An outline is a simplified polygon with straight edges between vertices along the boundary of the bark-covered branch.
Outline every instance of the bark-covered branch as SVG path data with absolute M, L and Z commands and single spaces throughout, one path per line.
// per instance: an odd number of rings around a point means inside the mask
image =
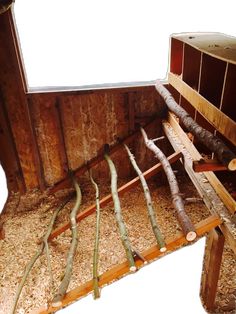
M 72 274 L 73 262 L 77 247 L 78 243 L 78 233 L 77 229 L 76 216 L 78 212 L 81 202 L 82 197 L 80 188 L 77 182 L 73 178 L 74 185 L 76 192 L 76 201 L 74 206 L 70 214 L 70 218 L 72 235 L 72 239 L 70 247 L 67 258 L 67 262 L 65 272 L 57 293 L 54 297 L 52 302 L 52 306 L 55 307 L 60 306 L 62 302 L 62 300 L 68 288 Z
M 121 211 L 120 201 L 118 196 L 117 185 L 117 174 L 115 166 L 108 154 L 105 154 L 104 156 L 108 164 L 110 170 L 111 176 L 111 191 L 114 204 L 114 206 L 115 214 L 122 242 L 123 245 L 126 252 L 126 255 L 129 263 L 130 271 L 134 272 L 136 269 L 135 263 L 132 251 L 131 245 L 129 239 L 123 219 Z
M 73 196 L 69 196 L 69 197 L 65 199 L 59 207 L 54 211 L 49 224 L 46 232 L 43 237 L 39 247 L 37 251 L 26 266 L 23 276 L 17 290 L 14 301 L 11 313 L 14 314 L 16 309 L 17 305 L 21 292 L 30 272 L 38 258 L 42 254 L 45 247 L 45 244 L 48 243 L 48 239 L 53 228 L 56 219 L 59 213 L 65 206 L 70 200 Z M 49 264 L 49 270 L 51 273 L 51 268 Z M 49 257 L 47 255 L 47 257 L 49 261 Z M 49 254 L 49 252 L 46 253 Z
M 154 144 L 152 140 L 149 140 L 145 131 L 141 127 L 141 130 L 146 146 L 154 153 L 156 158 L 158 158 L 158 159 L 162 165 L 167 177 L 169 184 L 171 192 L 173 204 L 177 212 L 177 217 L 183 232 L 187 240 L 188 241 L 192 241 L 196 238 L 196 234 L 195 229 L 184 209 L 184 203 L 182 198 L 180 195 L 180 193 L 177 180 L 175 175 L 168 160 L 161 150 Z
M 164 100 L 170 111 L 171 111 L 178 117 L 179 117 L 184 126 L 197 138 L 199 142 L 200 142 L 213 152 L 215 153 L 219 161 L 224 165 L 231 171 L 236 170 L 236 155 L 224 144 L 222 140 L 217 137 L 207 130 L 198 125 L 192 118 L 181 106 L 177 104 L 173 97 L 170 93 L 163 85 L 160 81 L 156 81 L 156 88 L 158 92 Z
M 145 196 L 148 211 L 148 215 L 152 228 L 153 232 L 155 236 L 156 240 L 161 252 L 165 252 L 166 250 L 165 243 L 159 228 L 156 221 L 156 217 L 152 202 L 150 191 L 142 172 L 138 166 L 133 155 L 127 145 L 123 144 L 127 152 L 132 165 L 139 177 L 140 181 L 142 185 Z
M 98 282 L 98 267 L 99 249 L 99 245 L 100 225 L 100 210 L 99 193 L 99 189 L 97 184 L 93 179 L 91 171 L 89 172 L 90 176 L 90 179 L 95 189 L 96 196 L 95 194 L 96 200 L 96 222 L 95 241 L 94 247 L 93 262 L 93 283 L 94 295 L 94 299 L 96 299 L 100 297 L 100 292 Z

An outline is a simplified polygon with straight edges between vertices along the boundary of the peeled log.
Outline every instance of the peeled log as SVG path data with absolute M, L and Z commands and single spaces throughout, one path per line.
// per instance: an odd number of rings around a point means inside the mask
M 162 165 L 167 177 L 171 191 L 172 199 L 173 204 L 177 212 L 177 217 L 180 225 L 187 241 L 192 241 L 196 238 L 196 234 L 195 229 L 193 225 L 185 211 L 184 207 L 184 203 L 182 198 L 180 195 L 180 193 L 177 180 L 174 173 L 168 160 L 161 150 L 154 144 L 152 140 L 149 140 L 145 131 L 141 127 L 141 131 L 144 139 L 145 144 L 155 155 L 158 159 Z
M 152 202 L 150 191 L 146 181 L 143 174 L 137 164 L 133 155 L 127 145 L 123 144 L 128 154 L 130 161 L 139 177 L 140 181 L 142 185 L 145 196 L 147 206 L 148 214 L 149 219 L 152 227 L 153 232 L 155 236 L 156 240 L 161 252 L 165 252 L 166 248 L 164 240 L 156 221 L 156 217 Z
M 94 299 L 96 299 L 100 297 L 100 293 L 99 286 L 98 281 L 99 283 L 98 270 L 98 265 L 99 249 L 99 245 L 100 225 L 100 206 L 99 195 L 100 195 L 98 186 L 96 182 L 94 180 L 92 176 L 92 172 L 90 171 L 89 170 L 90 179 L 95 189 L 96 197 L 96 224 L 95 241 L 93 259 L 93 281 L 94 295 Z
M 126 252 L 126 256 L 129 263 L 130 271 L 132 272 L 136 271 L 135 261 L 134 260 L 133 253 L 125 225 L 123 219 L 121 211 L 120 201 L 119 199 L 117 187 L 117 174 L 115 166 L 108 154 L 105 154 L 104 157 L 106 160 L 108 164 L 110 170 L 111 176 L 111 188 L 112 196 L 114 204 L 114 207 L 116 219 L 118 225 L 121 238 L 123 246 Z
M 78 243 L 78 233 L 76 220 L 76 216 L 78 212 L 81 202 L 82 197 L 80 188 L 77 182 L 73 178 L 74 185 L 76 192 L 76 201 L 74 206 L 70 214 L 71 229 L 72 235 L 72 239 L 70 247 L 67 258 L 67 262 L 64 276 L 59 287 L 57 292 L 52 301 L 52 306 L 55 307 L 59 306 L 62 304 L 62 300 L 66 293 L 69 285 L 72 273 L 73 263 Z
M 236 155 L 217 137 L 197 124 L 192 118 L 181 106 L 177 104 L 173 97 L 170 93 L 163 85 L 160 81 L 156 81 L 156 89 L 161 96 L 164 100 L 170 111 L 172 111 L 181 121 L 188 130 L 204 145 L 213 152 L 215 153 L 219 161 L 228 168 L 228 170 L 232 171 L 236 170 Z

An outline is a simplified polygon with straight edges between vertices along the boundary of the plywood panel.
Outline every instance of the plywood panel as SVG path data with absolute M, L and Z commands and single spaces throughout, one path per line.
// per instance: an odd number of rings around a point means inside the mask
M 226 67 L 226 63 L 221 60 L 216 59 L 206 54 L 203 54 L 202 60 L 201 79 L 199 91 L 202 96 L 211 102 L 214 106 L 219 107 L 220 105 L 223 86 L 224 80 L 225 71 Z
M 234 64 L 236 64 L 236 41 L 235 37 L 230 36 L 220 33 L 184 33 L 180 34 L 174 35 L 174 39 L 177 40 L 182 41 L 214 57 L 225 61 L 229 61 Z
M 60 130 L 58 128 L 56 105 L 56 100 L 54 96 L 42 96 L 44 95 L 38 96 L 35 95 L 31 97 L 31 109 L 33 122 L 37 139 L 38 146 L 43 166 L 43 170 L 46 183 L 49 185 L 51 185 L 62 179 L 66 175 L 66 171 L 63 157 L 64 155 L 63 148 L 61 144 L 61 140 L 59 134 Z
M 170 71 L 175 74 L 180 75 L 182 74 L 182 67 L 184 44 L 183 42 L 174 38 L 171 38 L 171 45 L 170 64 Z
M 224 93 L 222 105 L 222 111 L 232 119 L 236 122 L 236 90 L 235 86 L 236 78 L 236 65 L 229 64 L 228 66 L 228 70 L 226 80 Z
M 103 150 L 104 144 L 108 143 L 109 145 L 114 144 L 117 140 L 117 138 L 121 138 L 127 135 L 129 130 L 128 117 L 128 108 L 125 103 L 123 94 L 104 93 L 70 96 L 60 97 L 62 119 L 65 141 L 69 163 L 69 167 L 74 170 L 81 166 L 85 162 L 95 157 L 100 152 Z M 117 156 L 117 161 L 119 164 L 119 159 Z
M 200 70 L 201 56 L 201 52 L 186 44 L 185 43 L 184 50 L 183 70 L 183 74 L 182 78 L 184 82 L 185 82 L 194 89 L 198 91 L 199 76 Z

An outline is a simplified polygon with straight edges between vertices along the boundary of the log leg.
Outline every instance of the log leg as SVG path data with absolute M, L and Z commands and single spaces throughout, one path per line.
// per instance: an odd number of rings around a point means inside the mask
M 215 299 L 216 295 L 221 263 L 225 239 L 222 233 L 218 227 L 215 229 L 213 229 L 209 232 L 206 245 L 203 269 L 201 287 L 201 296 L 204 307 L 209 311 L 214 310 L 215 306 Z

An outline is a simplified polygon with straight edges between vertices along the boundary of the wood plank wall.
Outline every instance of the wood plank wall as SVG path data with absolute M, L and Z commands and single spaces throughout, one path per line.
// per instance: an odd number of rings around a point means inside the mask
M 102 151 L 105 143 L 112 144 L 116 143 L 118 138 L 123 138 L 137 129 L 138 123 L 144 124 L 157 115 L 162 115 L 163 109 L 163 102 L 157 94 L 153 86 L 119 88 L 83 91 L 79 91 L 28 93 L 26 81 L 12 16 L 11 10 L 0 16 L 0 136 L 0 160 L 7 176 L 9 190 L 23 192 L 36 188 L 44 189 L 57 183 L 68 175 L 68 171 L 76 169 Z M 128 177 L 131 169 L 129 162 L 124 162 L 124 154 L 122 150 L 114 154 L 114 158 L 120 177 Z M 148 161 L 154 160 L 144 148 L 137 158 L 144 170 L 151 165 Z M 101 166 L 97 166 L 96 174 L 100 176 L 108 175 L 108 171 L 104 161 Z M 130 146 L 135 154 L 140 150 L 141 141 L 134 141 Z M 152 130 L 153 136 L 158 136 L 161 131 L 160 123 Z

